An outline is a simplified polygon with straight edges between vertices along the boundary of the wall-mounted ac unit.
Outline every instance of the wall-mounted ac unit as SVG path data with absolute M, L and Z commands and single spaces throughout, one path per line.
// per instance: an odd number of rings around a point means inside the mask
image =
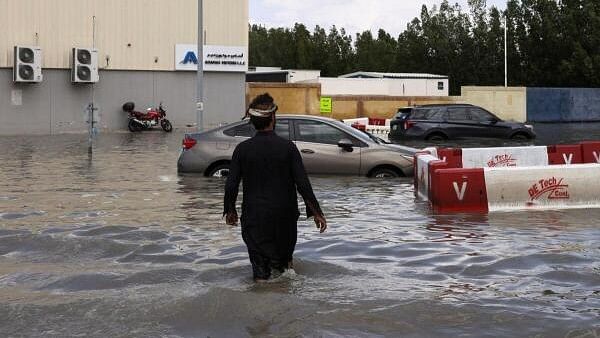
M 13 76 L 13 82 L 25 82 L 34 83 L 43 81 L 42 66 L 42 51 L 40 47 L 36 46 L 14 46 L 14 53 Z
M 72 48 L 71 79 L 73 83 L 94 83 L 99 81 L 98 62 L 98 50 L 91 48 Z

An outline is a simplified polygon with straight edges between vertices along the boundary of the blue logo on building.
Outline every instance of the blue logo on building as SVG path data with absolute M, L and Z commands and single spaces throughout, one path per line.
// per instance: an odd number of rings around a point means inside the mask
M 179 62 L 182 64 L 187 64 L 192 63 L 197 65 L 198 64 L 198 60 L 196 55 L 197 54 L 192 51 L 188 51 L 183 60 L 183 61 Z

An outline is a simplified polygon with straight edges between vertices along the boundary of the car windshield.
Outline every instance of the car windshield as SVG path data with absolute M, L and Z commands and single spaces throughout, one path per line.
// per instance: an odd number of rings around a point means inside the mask
M 365 140 L 365 136 L 371 141 L 380 144 L 391 144 L 391 142 L 387 141 L 376 136 L 366 131 L 357 129 L 346 124 L 342 122 L 336 121 L 335 122 L 336 125 L 342 127 L 345 131 L 350 133 L 354 136 L 358 137 L 362 140 L 364 141 Z
M 360 130 L 365 134 L 372 140 L 377 143 L 382 144 L 391 144 L 391 142 L 387 141 L 376 136 L 370 133 L 370 132 Z
M 379 139 L 378 138 L 368 132 L 359 130 L 344 123 L 339 121 L 331 121 L 331 120 L 327 122 L 332 122 L 336 126 L 340 128 L 344 131 L 361 140 L 364 142 L 373 142 L 380 143 L 375 139 Z

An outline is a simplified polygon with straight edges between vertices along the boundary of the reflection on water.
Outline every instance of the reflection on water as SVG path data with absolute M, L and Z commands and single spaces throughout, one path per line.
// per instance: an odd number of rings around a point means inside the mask
M 599 210 L 540 211 L 470 215 L 432 215 L 425 203 L 415 201 L 410 178 L 388 181 L 349 177 L 312 177 L 313 185 L 331 224 L 327 233 L 319 234 L 311 223 L 301 220 L 294 274 L 286 274 L 265 285 L 255 285 L 238 227 L 227 227 L 221 218 L 223 181 L 192 175 L 178 175 L 175 166 L 182 135 L 152 132 L 137 134 L 100 135 L 91 156 L 87 153 L 86 136 L 0 137 L 0 325 L 2 336 L 97 336 L 157 337 L 236 336 L 459 336 L 553 336 L 568 337 L 600 335 L 600 281 Z M 586 130 L 572 131 L 577 126 L 551 125 L 549 135 L 570 131 L 571 138 L 560 138 L 555 144 L 576 141 Z

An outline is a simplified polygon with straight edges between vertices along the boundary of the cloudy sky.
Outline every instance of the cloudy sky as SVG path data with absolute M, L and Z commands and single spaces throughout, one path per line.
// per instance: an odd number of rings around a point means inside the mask
M 425 4 L 431 9 L 434 4 L 439 6 L 440 0 L 298 0 L 249 0 L 250 8 L 250 22 L 263 25 L 267 27 L 292 27 L 295 22 L 304 23 L 311 31 L 316 24 L 327 29 L 334 25 L 339 28 L 343 27 L 351 34 L 370 29 L 375 32 L 381 27 L 395 37 L 406 28 L 406 24 L 415 17 L 420 15 L 421 6 Z M 488 7 L 493 5 L 501 9 L 505 8 L 506 0 L 487 0 Z M 467 0 L 451 0 L 450 3 L 459 3 L 466 12 L 467 8 Z

